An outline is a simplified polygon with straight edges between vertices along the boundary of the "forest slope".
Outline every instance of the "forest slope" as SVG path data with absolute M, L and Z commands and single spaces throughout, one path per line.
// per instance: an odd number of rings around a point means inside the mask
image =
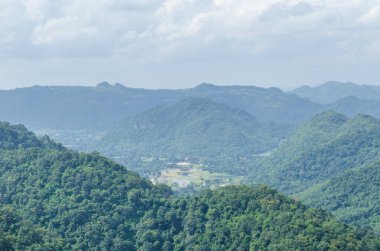
M 27 132 L 24 127 L 15 127 L 5 123 L 0 123 L 1 131 L 30 136 L 14 144 L 11 148 L 0 149 L 0 205 L 4 208 L 13 207 L 20 220 L 8 221 L 8 213 L 0 212 L 0 244 L 6 250 L 22 249 L 49 250 L 189 250 L 201 249 L 214 250 L 283 249 L 301 248 L 305 250 L 379 250 L 379 239 L 370 231 L 354 229 L 338 222 L 329 214 L 323 211 L 308 208 L 264 186 L 254 188 L 241 186 L 224 188 L 213 191 L 209 190 L 190 198 L 181 198 L 173 197 L 169 188 L 161 185 L 157 186 L 96 153 L 88 154 L 80 154 L 62 147 L 46 138 L 37 145 L 27 145 L 23 141 L 31 141 L 36 137 Z M 13 233 L 20 232 L 18 222 L 30 223 L 32 229 L 13 239 Z M 43 231 L 48 231 L 52 237 L 44 238 Z M 1 140 L 8 137 L 8 133 L 3 133 Z M 15 138 L 23 138 L 14 134 Z

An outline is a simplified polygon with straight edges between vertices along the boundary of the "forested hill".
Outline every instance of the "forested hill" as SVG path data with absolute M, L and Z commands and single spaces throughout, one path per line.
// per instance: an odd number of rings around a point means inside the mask
M 161 185 L 157 186 L 96 153 L 88 154 L 80 154 L 62 147 L 51 147 L 39 139 L 33 144 L 26 143 L 36 140 L 35 136 L 29 133 L 25 136 L 17 135 L 26 133 L 24 128 L 2 123 L 8 133 L 2 133 L 1 143 L 5 139 L 23 139 L 16 142 L 9 148 L 0 148 L 0 250 L 200 250 L 261 250 L 275 249 L 280 250 L 301 248 L 305 250 L 378 250 L 380 246 L 379 240 L 369 231 L 355 229 L 339 223 L 329 214 L 322 211 L 308 208 L 266 187 L 228 187 L 212 191 L 208 190 L 191 198 L 178 198 L 173 196 L 169 188 Z
M 325 182 L 316 185 L 297 195 L 301 200 L 311 206 L 323 208 L 334 213 L 340 219 L 357 226 L 371 226 L 380 236 L 380 160 L 372 163 L 347 171 L 332 178 Z
M 316 115 L 313 119 L 302 126 L 269 157 L 263 160 L 263 170 L 262 172 L 265 176 L 262 181 L 274 185 L 282 191 L 289 193 L 299 192 L 307 188 L 313 184 L 318 183 L 346 170 L 352 168 L 374 161 L 380 157 L 380 122 L 376 119 L 367 115 L 359 115 L 352 118 L 348 118 L 343 115 L 332 111 L 329 111 Z M 255 172 L 251 178 L 257 179 Z
M 127 157 L 142 156 L 170 157 L 177 156 L 189 156 L 201 158 L 219 158 L 243 156 L 248 157 L 258 153 L 264 152 L 276 146 L 282 134 L 281 128 L 260 122 L 250 114 L 242 110 L 223 104 L 218 104 L 209 99 L 189 97 L 171 106 L 160 106 L 152 109 L 124 122 L 120 127 L 107 134 L 97 145 L 97 149 L 112 156 L 122 155 Z
M 212 99 L 217 102 L 229 104 L 245 110 L 260 120 L 287 123 L 298 123 L 312 116 L 321 106 L 294 95 L 287 94 L 276 88 L 262 88 L 251 86 L 217 86 L 210 84 L 202 84 L 194 88 L 175 90 L 153 90 L 129 88 L 119 84 L 111 85 L 107 83 L 102 83 L 95 87 L 73 86 L 37 86 L 4 91 L 0 91 L 0 119 L 14 123 L 22 123 L 34 129 L 46 128 L 57 129 L 106 129 L 115 127 L 122 119 L 135 115 L 161 104 L 173 104 L 189 96 L 194 96 Z
M 12 206 L 22 221 L 34 226 L 36 230 L 51 232 L 57 239 L 60 248 L 65 250 L 80 249 L 85 250 L 99 248 L 110 250 L 112 246 L 118 250 L 131 250 L 135 245 L 134 227 L 146 212 L 163 204 L 162 200 L 170 194 L 170 188 L 154 186 L 148 181 L 96 153 L 88 154 L 82 154 L 63 148 L 50 147 L 44 143 L 43 139 L 37 139 L 35 135 L 29 132 L 25 133 L 25 128 L 20 126 L 12 126 L 3 122 L 2 126 L 8 133 L 2 134 L 1 142 L 5 139 L 13 138 L 22 140 L 16 141 L 11 149 L 0 149 L 0 204 L 4 207 Z M 43 237 L 25 235 L 17 245 L 29 244 L 33 242 L 40 246 L 48 245 Z M 13 223 L 8 229 L 14 229 Z M 35 238 L 30 241 L 26 238 Z

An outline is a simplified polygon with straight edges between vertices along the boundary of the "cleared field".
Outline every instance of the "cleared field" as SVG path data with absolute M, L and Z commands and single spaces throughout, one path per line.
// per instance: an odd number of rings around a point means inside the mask
M 233 184 L 238 184 L 242 178 L 241 176 L 233 176 L 228 174 L 211 172 L 204 170 L 200 168 L 169 168 L 161 171 L 160 176 L 155 178 L 151 179 L 152 182 L 157 183 L 163 183 L 169 185 L 173 187 L 185 187 L 191 184 L 197 186 L 211 186 L 209 187 L 223 186 Z

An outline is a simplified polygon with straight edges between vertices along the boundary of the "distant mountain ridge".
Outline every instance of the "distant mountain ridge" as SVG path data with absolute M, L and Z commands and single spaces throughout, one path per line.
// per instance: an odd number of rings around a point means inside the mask
M 331 81 L 315 87 L 303 86 L 295 89 L 291 92 L 301 97 L 307 98 L 312 101 L 324 104 L 328 104 L 350 96 L 354 96 L 361 99 L 366 99 L 373 100 L 371 99 L 380 100 L 380 86 L 364 85 L 360 85 L 350 82 L 345 82 Z
M 304 93 L 315 92 L 308 87 L 302 88 L 291 93 L 286 93 L 275 87 L 267 88 L 234 85 L 226 86 L 220 86 L 204 83 L 193 88 L 183 89 L 162 89 L 154 90 L 134 88 L 130 88 L 118 83 L 112 85 L 107 82 L 103 82 L 94 87 L 78 86 L 37 86 L 7 90 L 0 90 L 0 120 L 8 121 L 17 124 L 24 124 L 33 130 L 42 129 L 73 130 L 105 130 L 113 128 L 125 118 L 130 117 L 148 110 L 158 105 L 171 105 L 189 96 L 211 99 L 216 102 L 226 104 L 243 109 L 261 121 L 298 125 L 319 112 L 330 109 L 335 109 L 348 115 L 360 113 L 364 113 L 379 117 L 379 113 L 373 105 L 377 105 L 378 101 L 363 99 L 358 100 L 344 99 L 328 105 L 310 101 L 306 97 L 310 98 L 309 94 L 303 94 L 302 89 L 307 89 Z M 334 101 L 339 97 L 345 98 L 353 93 L 339 92 Z M 378 91 L 371 91 L 372 96 Z M 361 92 L 355 91 L 354 95 Z
M 54 129 L 106 129 L 113 128 L 123 119 L 145 111 L 158 105 L 164 105 L 173 104 L 189 96 L 208 98 L 220 103 L 225 103 L 245 110 L 262 121 L 272 121 L 282 123 L 297 123 L 310 117 L 319 106 L 305 99 L 292 95 L 287 94 L 276 88 L 262 88 L 251 86 L 218 86 L 210 84 L 202 84 L 194 88 L 173 90 L 153 90 L 129 88 L 119 84 L 112 85 L 104 81 L 95 87 L 73 86 L 37 86 L 4 91 L 0 91 L 0 120 L 5 120 L 14 123 L 22 123 L 33 129 L 49 128 Z

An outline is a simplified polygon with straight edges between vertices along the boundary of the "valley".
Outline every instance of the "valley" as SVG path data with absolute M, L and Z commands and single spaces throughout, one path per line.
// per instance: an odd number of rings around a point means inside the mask
M 58 128 L 40 127 L 31 132 L 22 125 L 0 124 L 0 213 L 13 220 L 0 226 L 6 235 L 15 235 L 14 229 L 22 228 L 39 238 L 28 242 L 20 235 L 11 243 L 0 236 L 0 245 L 18 245 L 19 249 L 30 247 L 46 250 L 89 249 L 100 246 L 117 250 L 181 250 L 186 246 L 201 247 L 206 235 L 208 245 L 214 245 L 216 249 L 237 248 L 244 250 L 249 246 L 265 249 L 279 245 L 288 248 L 292 245 L 311 247 L 325 247 L 350 250 L 346 245 L 355 246 L 359 250 L 377 250 L 379 246 L 380 208 L 379 190 L 380 122 L 376 117 L 359 113 L 360 109 L 349 108 L 347 115 L 330 109 L 331 105 L 315 110 L 299 121 L 289 120 L 266 121 L 241 108 L 205 97 L 195 96 L 154 106 L 134 115 L 122 118 L 111 127 Z M 194 88 L 203 92 L 223 93 L 227 90 L 266 91 L 261 89 L 237 87 L 220 88 L 213 85 L 202 85 Z M 281 227 L 276 230 L 268 230 L 270 234 L 279 235 L 283 238 L 264 242 L 266 221 Z M 247 223 L 246 238 L 254 233 L 256 237 L 246 242 L 236 243 L 237 233 L 241 233 L 242 220 Z M 376 100 L 362 101 L 373 116 L 377 114 Z M 300 220 L 311 219 L 308 227 L 318 232 L 303 232 L 307 226 L 298 226 Z M 220 231 L 226 241 L 219 245 L 211 232 Z M 289 224 L 298 230 L 292 233 L 292 242 L 284 232 Z M 94 88 L 117 89 L 125 91 L 123 87 L 103 84 Z M 223 203 L 235 203 L 232 209 L 240 214 L 235 217 Z M 310 236 L 310 240 L 305 243 L 296 236 Z M 223 232 L 224 222 L 228 222 L 228 229 L 236 232 Z M 196 224 L 203 232 L 197 232 L 188 224 Z M 269 102 L 264 110 L 270 111 L 274 106 Z M 233 93 L 243 99 L 244 92 Z M 96 237 L 79 237 L 89 233 Z M 336 237 L 323 235 L 329 231 Z M 206 229 L 213 223 L 213 231 Z M 291 217 L 283 222 L 281 217 Z M 356 237 L 348 240 L 348 235 Z

